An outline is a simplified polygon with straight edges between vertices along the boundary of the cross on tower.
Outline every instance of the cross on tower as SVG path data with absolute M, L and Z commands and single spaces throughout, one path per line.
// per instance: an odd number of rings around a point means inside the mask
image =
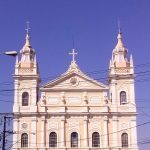
M 28 34 L 29 34 L 30 26 L 29 27 L 30 22 L 28 21 L 26 22 L 27 28 L 25 29 L 27 33 Z
M 119 33 L 121 33 L 121 29 L 120 20 L 118 20 L 118 29 Z
M 72 52 L 68 54 L 71 55 L 72 55 L 72 61 L 75 62 L 75 55 L 77 55 L 77 52 L 76 54 L 75 49 L 72 49 Z

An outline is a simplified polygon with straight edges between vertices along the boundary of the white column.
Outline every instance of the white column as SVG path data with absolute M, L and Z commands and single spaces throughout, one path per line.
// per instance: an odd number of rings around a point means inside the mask
M 33 112 L 37 112 L 37 103 L 36 105 L 37 101 L 37 81 L 36 80 L 32 80 L 32 86 L 31 90 L 30 103 L 30 110 Z
M 64 105 L 65 105 L 66 101 L 65 103 L 65 92 L 61 92 L 60 94 L 61 100 L 61 104 Z
M 112 111 L 115 112 L 116 112 L 118 108 L 117 108 L 119 103 L 118 98 L 116 87 L 116 80 L 112 79 L 111 83 L 110 84 L 110 92 L 112 93 L 111 97 L 112 101 Z
M 31 128 L 31 141 L 30 139 L 31 143 L 31 148 L 33 148 L 31 149 L 36 148 L 37 142 L 37 133 L 36 135 L 37 127 L 37 122 L 36 117 L 32 117 Z
M 32 84 L 31 93 L 31 99 L 30 104 L 31 106 L 35 106 L 36 104 L 37 95 L 36 91 L 36 87 L 37 85 L 36 80 L 32 80 Z
M 15 88 L 14 95 L 14 101 L 13 108 L 13 112 L 19 112 L 19 108 L 22 103 L 23 102 L 19 101 L 19 91 L 21 91 L 17 89 L 19 89 L 19 82 L 20 81 L 16 80 L 14 82 L 14 90 Z
M 65 147 L 65 119 L 64 115 L 61 119 L 61 126 L 60 133 L 61 137 L 60 142 L 60 147 L 63 148 Z
M 132 112 L 136 112 L 136 108 L 135 97 L 134 82 L 133 78 L 130 82 L 130 87 L 129 98 L 128 102 L 129 100 L 129 107 L 132 107 Z
M 129 100 L 130 103 L 135 104 L 135 95 L 134 84 L 134 80 L 133 78 L 130 82 L 130 87 Z
M 41 144 L 40 144 L 42 149 L 44 146 L 45 148 L 45 141 L 46 143 L 45 134 L 45 116 L 42 116 L 41 119 L 41 126 L 40 130 L 42 131 L 40 131 L 41 137 Z
M 116 131 L 120 130 L 118 128 L 118 117 L 117 116 L 113 116 L 112 121 L 112 130 L 113 134 L 112 135 L 113 139 L 112 140 L 113 142 L 112 143 L 113 145 L 111 146 L 115 147 L 119 145 L 120 145 L 119 142 L 118 136 L 118 132 Z
M 15 132 L 15 134 L 13 134 L 13 147 L 14 149 L 19 147 L 20 144 L 21 143 L 16 141 L 20 141 L 19 136 L 19 119 L 15 118 L 14 120 L 13 118 L 13 132 Z M 20 137 L 21 137 L 21 136 L 20 135 Z
M 104 148 L 108 148 L 108 143 L 109 145 L 108 139 L 109 141 L 108 134 L 108 116 L 104 116 L 104 117 L 103 130 L 104 128 L 103 135 L 104 133 L 103 140 L 104 142 L 103 143 L 104 145 L 103 146 Z
M 88 119 L 86 115 L 84 118 L 84 122 L 83 126 L 84 132 L 83 130 L 84 138 L 83 136 L 84 140 L 83 139 L 84 142 L 84 146 L 85 148 L 88 147 Z
M 139 147 L 137 145 L 137 133 L 136 122 L 136 118 L 135 118 L 131 120 L 131 133 L 132 134 L 127 136 L 129 137 L 130 135 L 131 138 L 131 145 L 130 143 L 128 144 L 135 148 Z M 128 139 L 129 139 L 130 138 L 128 138 Z
M 115 105 L 117 104 L 117 100 L 116 89 L 116 81 L 112 79 L 111 84 L 110 82 L 111 93 L 112 93 L 111 97 L 112 101 L 112 104 Z
M 87 92 L 83 92 L 83 98 L 82 98 L 84 102 L 83 107 L 84 105 L 84 112 L 88 112 L 89 111 L 88 106 L 88 99 Z

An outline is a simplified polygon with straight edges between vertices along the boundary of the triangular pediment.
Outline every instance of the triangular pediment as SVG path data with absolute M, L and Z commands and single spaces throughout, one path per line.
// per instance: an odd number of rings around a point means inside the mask
M 54 80 L 51 81 L 41 87 L 41 90 L 71 90 L 107 90 L 108 88 L 107 86 L 95 80 L 94 80 L 83 73 L 81 72 L 70 72 L 66 74 L 64 74 Z

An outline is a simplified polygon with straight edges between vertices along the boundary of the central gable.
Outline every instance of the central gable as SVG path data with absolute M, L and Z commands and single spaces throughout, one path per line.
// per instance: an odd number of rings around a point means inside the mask
M 97 80 L 94 80 L 82 73 L 77 73 L 73 72 L 68 74 L 63 75 L 58 78 L 55 78 L 57 79 L 50 81 L 52 82 L 49 82 L 41 87 L 41 90 L 83 90 L 81 89 L 86 90 L 107 90 L 108 88 L 107 86 L 101 83 L 96 81 Z

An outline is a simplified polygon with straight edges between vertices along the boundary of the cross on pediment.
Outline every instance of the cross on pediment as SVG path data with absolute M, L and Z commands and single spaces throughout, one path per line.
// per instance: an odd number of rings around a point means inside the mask
M 75 59 L 75 55 L 77 55 L 77 52 L 76 54 L 75 49 L 72 49 L 72 52 L 68 54 L 71 55 L 72 55 L 72 60 L 74 63 Z

